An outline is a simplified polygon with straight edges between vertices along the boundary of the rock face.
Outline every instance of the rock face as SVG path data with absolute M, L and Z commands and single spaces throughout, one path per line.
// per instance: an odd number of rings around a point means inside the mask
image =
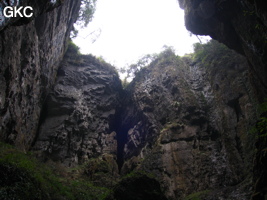
M 35 19 L 23 26 L 11 26 L 15 25 L 12 20 L 5 19 L 3 20 L 1 15 L 1 28 L 5 27 L 0 34 L 0 67 L 0 122 L 1 140 L 7 141 L 14 144 L 21 149 L 28 150 L 35 137 L 38 126 L 41 108 L 49 89 L 54 82 L 58 66 L 64 54 L 66 46 L 66 42 L 69 37 L 69 33 L 78 13 L 80 1 L 69 0 L 65 0 L 63 5 L 55 9 L 48 13 L 44 12 L 51 10 L 54 6 L 58 6 L 57 1 L 41 1 L 37 4 L 32 1 L 13 1 L 13 3 L 32 5 L 36 15 Z M 0 1 L 2 6 L 7 1 Z M 17 25 L 23 22 L 16 21 Z M 42 13 L 42 15 L 36 16 Z
M 253 199 L 264 199 L 266 195 L 266 148 L 265 142 L 257 142 L 258 151 L 255 161 L 255 166 L 252 173 L 252 161 L 255 141 L 255 135 L 250 134 L 249 130 L 257 121 L 256 105 L 266 94 L 267 77 L 266 34 L 266 5 L 260 1 L 241 1 L 180 0 L 180 4 L 185 10 L 186 28 L 197 34 L 208 34 L 248 57 L 248 64 L 244 58 L 214 41 L 210 42 L 207 49 L 200 49 L 195 55 L 182 58 L 176 57 L 169 49 L 164 52 L 147 67 L 141 70 L 124 92 L 117 74 L 111 66 L 91 56 L 80 56 L 71 47 L 65 55 L 66 43 L 73 23 L 77 17 L 80 1 L 65 0 L 63 5 L 58 7 L 63 1 L 53 1 L 41 0 L 37 6 L 36 1 L 0 1 L 0 9 L 8 2 L 17 5 L 30 5 L 34 7 L 34 19 L 17 18 L 13 19 L 4 18 L 0 10 L 0 123 L 1 141 L 6 141 L 26 151 L 31 147 L 43 158 L 60 162 L 67 166 L 74 166 L 81 163 L 86 163 L 84 174 L 100 186 L 113 187 L 120 173 L 124 175 L 138 170 L 136 177 L 121 180 L 114 191 L 114 199 L 127 199 L 121 191 L 140 191 L 142 181 L 146 184 L 140 198 L 151 198 L 166 199 L 160 194 L 162 188 L 168 199 L 181 199 L 192 193 L 205 195 L 205 199 L 220 199 L 229 200 L 250 199 L 252 191 L 252 179 L 255 183 Z M 153 187 L 155 191 L 149 192 Z
M 4 0 L 0 2 L 0 31 L 6 27 L 7 26 L 13 25 L 17 26 L 25 24 L 27 24 L 32 20 L 38 16 L 46 12 L 50 11 L 54 9 L 62 4 L 62 0 L 39 0 L 38 3 L 32 0 L 14 0 L 10 1 L 8 0 Z M 28 6 L 32 8 L 31 13 L 32 11 L 32 16 L 30 17 L 21 17 L 19 13 L 13 15 L 17 15 L 15 16 L 9 17 L 5 17 L 4 12 L 4 8 L 8 6 L 13 7 L 24 7 Z M 24 13 L 23 9 L 18 9 L 22 15 Z M 8 16 L 10 11 L 8 8 L 7 12 Z M 26 12 L 28 15 L 31 14 Z
M 89 159 L 108 154 L 112 155 L 114 160 L 116 160 L 117 152 L 117 147 L 115 118 L 120 110 L 120 94 L 122 89 L 120 80 L 117 73 L 113 67 L 98 60 L 92 56 L 79 56 L 68 50 L 60 67 L 55 85 L 52 91 L 47 98 L 44 110 L 43 117 L 35 145 L 34 149 L 42 152 L 54 160 L 63 162 L 65 165 L 70 166 L 87 161 Z
M 257 96 L 262 103 L 267 95 L 267 45 L 266 41 L 267 37 L 267 5 L 266 1 L 256 0 L 223 0 L 225 1 L 217 0 L 213 1 L 205 0 L 179 0 L 180 5 L 185 11 L 185 22 L 187 29 L 191 31 L 195 34 L 208 35 L 232 48 L 246 56 L 249 62 L 251 74 L 253 77 L 253 82 L 254 86 L 257 90 Z M 264 150 L 267 144 L 265 140 L 259 140 L 257 144 L 258 152 L 255 160 L 254 177 L 255 186 L 254 187 L 255 193 L 252 199 L 262 199 L 266 198 L 267 173 L 266 169 L 267 157 Z
M 205 193 L 205 199 L 249 199 L 252 191 L 252 163 L 255 135 L 249 134 L 250 128 L 254 125 L 256 118 L 256 106 L 257 102 L 253 88 L 250 83 L 246 59 L 218 43 L 213 41 L 207 44 L 207 48 L 196 53 L 194 58 L 190 57 L 179 58 L 168 50 L 164 52 L 146 68 L 141 70 L 126 91 L 122 92 L 121 84 L 117 74 L 111 66 L 102 62 L 91 56 L 80 56 L 68 50 L 58 72 L 57 80 L 45 103 L 38 133 L 33 149 L 40 152 L 41 156 L 63 163 L 67 166 L 72 166 L 83 163 L 87 163 L 87 167 L 84 173 L 92 180 L 99 185 L 113 186 L 118 177 L 119 172 L 123 175 L 136 171 L 141 171 L 154 177 L 151 181 L 160 185 L 168 199 L 181 199 L 192 193 L 199 192 Z M 126 188 L 136 187 L 134 180 L 128 179 L 129 186 L 122 184 Z M 114 193 L 120 200 L 120 192 Z M 117 189 L 121 187 L 120 182 Z
M 229 50 L 213 41 L 215 51 L 222 51 L 224 58 L 206 56 L 206 64 L 198 60 L 193 61 L 189 58 L 177 58 L 171 52 L 167 52 L 151 63 L 149 67 L 140 71 L 138 76 L 128 88 L 129 97 L 127 105 L 123 113 L 122 129 L 127 136 L 124 151 L 124 163 L 120 172 L 125 174 L 134 169 L 141 170 L 154 174 L 159 180 L 169 199 L 181 199 L 189 194 L 199 191 L 220 189 L 214 194 L 210 194 L 212 199 L 248 199 L 251 191 L 251 176 L 252 156 L 253 136 L 248 133 L 250 127 L 255 118 L 254 93 L 248 79 L 248 66 L 244 58 Z
M 229 47 L 246 56 L 251 66 L 255 81 L 255 84 L 258 89 L 258 96 L 263 99 L 267 92 L 267 45 L 266 41 L 267 37 L 267 6 L 266 2 L 259 0 L 250 1 L 252 0 L 223 0 L 225 1 L 217 0 L 213 1 L 207 0 L 179 0 L 180 5 L 185 11 L 185 24 L 188 30 L 192 31 L 194 34 L 205 35 L 209 35 L 213 38 L 225 44 Z

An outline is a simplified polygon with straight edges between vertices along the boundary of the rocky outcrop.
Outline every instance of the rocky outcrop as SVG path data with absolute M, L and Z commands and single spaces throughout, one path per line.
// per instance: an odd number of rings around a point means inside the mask
M 20 22 L 24 18 L 16 19 L 16 23 L 11 19 L 4 19 L 1 14 L 1 28 L 5 27 L 0 33 L 0 92 L 0 122 L 1 140 L 7 141 L 14 144 L 18 147 L 25 150 L 29 149 L 36 135 L 41 109 L 49 89 L 54 83 L 58 66 L 65 52 L 66 46 L 66 42 L 69 37 L 70 31 L 78 13 L 80 1 L 69 0 L 65 0 L 63 5 L 53 10 L 53 6 L 58 6 L 58 1 L 32 1 L 11 1 L 15 3 L 34 6 L 35 16 L 34 20 L 25 22 Z M 2 5 L 8 1 L 1 1 L 1 7 Z M 17 26 L 24 23 L 24 26 Z M 48 13 L 45 11 L 51 11 Z
M 208 190 L 216 192 L 210 194 L 212 199 L 249 199 L 251 188 L 251 178 L 252 154 L 255 136 L 249 134 L 249 130 L 255 120 L 255 95 L 251 85 L 249 84 L 248 65 L 243 57 L 212 41 L 213 53 L 219 55 L 224 55 L 224 57 L 206 56 L 205 61 L 189 58 L 177 58 L 172 52 L 166 52 L 150 64 L 148 68 L 142 69 L 128 89 L 129 102 L 123 113 L 122 129 L 127 136 L 124 151 L 124 161 L 121 172 L 125 174 L 132 170 L 143 170 L 156 176 L 169 199 L 180 199 L 191 193 Z
M 214 1 L 206 0 L 200 0 L 196 1 L 192 0 L 179 0 L 180 5 L 185 11 L 185 22 L 187 29 L 191 31 L 195 34 L 206 35 L 210 35 L 212 38 L 224 43 L 229 47 L 245 55 L 249 62 L 251 75 L 253 76 L 253 84 L 257 91 L 257 97 L 262 103 L 267 95 L 267 45 L 266 41 L 267 37 L 267 5 L 265 1 L 257 0 L 223 0 L 225 1 L 218 0 Z M 253 199 L 262 199 L 266 198 L 267 191 L 266 184 L 267 171 L 266 170 L 267 157 L 264 150 L 267 144 L 265 140 L 260 139 L 257 143 L 258 152 L 255 160 L 254 177 L 255 187 Z
M 81 56 L 69 49 L 59 69 L 56 83 L 46 100 L 38 133 L 33 149 L 39 152 L 43 159 L 50 159 L 62 163 L 66 166 L 73 166 L 84 163 L 86 167 L 84 173 L 91 181 L 100 186 L 112 187 L 116 184 L 113 198 L 122 199 L 120 189 L 131 191 L 139 181 L 131 178 L 124 179 L 116 185 L 119 173 L 123 176 L 134 171 L 140 171 L 144 174 L 140 178 L 157 185 L 157 192 L 163 190 L 168 199 L 181 199 L 192 193 L 200 192 L 207 199 L 249 199 L 252 191 L 252 162 L 255 139 L 255 135 L 248 133 L 256 120 L 256 108 L 257 102 L 255 93 L 249 79 L 248 65 L 245 59 L 217 42 L 212 41 L 191 56 L 180 58 L 168 50 L 159 55 L 148 67 L 142 69 L 123 93 L 117 73 L 111 66 L 91 56 Z M 148 174 L 152 174 L 153 178 L 147 178 Z M 145 196 L 149 194 L 142 190 Z
M 60 161 L 67 166 L 71 166 L 79 163 L 83 163 L 92 158 L 96 158 L 100 156 L 105 160 L 106 154 L 111 155 L 116 164 L 117 149 L 116 128 L 115 120 L 120 110 L 120 94 L 122 89 L 120 80 L 116 71 L 111 65 L 102 62 L 90 55 L 84 56 L 75 55 L 72 51 L 68 51 L 61 64 L 58 73 L 57 80 L 53 89 L 47 98 L 43 112 L 42 120 L 37 138 L 33 149 L 41 152 L 46 156 L 56 161 Z
M 0 2 L 0 31 L 6 27 L 7 26 L 17 26 L 25 24 L 27 24 L 31 21 L 36 17 L 46 12 L 50 11 L 59 6 L 62 4 L 62 0 L 39 0 L 38 3 L 36 1 L 30 0 L 14 0 L 10 1 L 8 0 L 4 0 Z M 27 6 L 31 7 L 30 13 L 31 11 L 33 16 L 29 17 L 24 17 L 26 16 L 21 17 L 17 12 L 16 16 L 8 17 L 7 18 L 4 14 L 4 8 L 6 7 L 9 6 L 13 8 L 15 7 L 20 8 L 18 7 L 23 7 L 22 9 L 18 9 L 22 15 L 23 14 L 24 14 L 23 8 Z M 9 8 L 7 13 L 9 16 L 11 10 Z M 26 12 L 27 16 L 31 14 Z
M 32 19 L 18 18 L 14 19 L 4 18 L 0 9 L 0 123 L 1 141 L 6 141 L 25 151 L 31 147 L 44 160 L 50 159 L 68 166 L 74 166 L 83 163 L 83 175 L 98 186 L 113 187 L 119 176 L 138 170 L 137 176 L 129 176 L 119 182 L 115 188 L 113 198 L 118 199 L 132 198 L 132 193 L 139 192 L 141 196 L 133 198 L 151 198 L 166 199 L 161 193 L 162 188 L 168 199 L 181 199 L 190 194 L 201 196 L 205 195 L 205 199 L 249 199 L 252 192 L 252 179 L 255 183 L 253 199 L 263 199 L 266 194 L 266 151 L 264 142 L 258 141 L 255 146 L 259 149 L 255 160 L 254 177 L 252 171 L 252 161 L 256 136 L 249 132 L 257 120 L 256 105 L 266 94 L 266 42 L 266 9 L 261 1 L 240 1 L 180 0 L 180 4 L 185 10 L 186 27 L 196 34 L 207 34 L 246 56 L 249 62 L 242 57 L 214 41 L 210 42 L 205 50 L 201 47 L 194 55 L 182 58 L 177 57 L 170 51 L 165 51 L 147 67 L 142 69 L 123 93 L 117 73 L 111 66 L 89 55 L 85 56 L 79 55 L 70 48 L 62 61 L 66 48 L 66 43 L 73 23 L 77 17 L 80 1 L 69 0 L 61 1 L 22 1 L 0 1 L 0 8 L 8 4 L 21 5 L 30 5 L 34 7 L 34 15 Z M 7 178 L 12 170 L 5 174 Z M 121 191 L 129 191 L 124 195 Z
M 217 0 L 213 1 L 207 0 L 200 0 L 196 1 L 192 0 L 179 0 L 180 5 L 185 11 L 185 24 L 188 30 L 195 34 L 202 35 L 209 35 L 213 38 L 225 44 L 229 47 L 246 56 L 251 66 L 251 68 L 255 81 L 255 85 L 258 90 L 258 96 L 262 101 L 267 92 L 267 45 L 266 41 L 267 37 L 267 7 L 266 2 L 258 0 L 244 0 L 246 1 L 238 0 L 223 0 L 225 1 Z

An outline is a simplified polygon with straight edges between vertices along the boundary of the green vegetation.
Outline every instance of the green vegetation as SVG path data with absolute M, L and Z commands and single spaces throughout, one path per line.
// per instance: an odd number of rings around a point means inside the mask
M 120 181 L 113 179 L 117 176 L 111 176 L 116 171 L 113 166 L 117 166 L 115 161 L 111 155 L 105 155 L 104 157 L 100 158 L 91 159 L 84 163 L 73 168 L 67 168 L 58 163 L 50 161 L 43 163 L 36 159 L 34 153 L 25 153 L 18 150 L 12 146 L 4 143 L 0 143 L 0 199 L 33 200 L 41 200 L 45 199 L 50 200 L 95 200 L 114 199 L 118 200 L 123 199 L 134 199 L 132 200 L 143 199 L 165 199 L 158 182 L 151 174 L 141 171 L 131 173 L 122 178 Z M 112 190 L 107 188 L 113 188 Z
M 265 102 L 259 105 L 259 112 L 260 116 L 258 121 L 254 127 L 250 130 L 250 134 L 251 133 L 255 135 L 257 134 L 259 138 L 260 137 L 261 137 L 265 139 L 267 138 L 267 116 L 266 118 L 267 114 L 267 99 L 265 99 Z
M 96 5 L 96 0 L 82 0 L 81 2 L 81 6 L 79 12 L 79 16 L 76 22 L 76 23 L 82 27 L 86 27 L 92 19 L 95 11 Z
M 108 64 L 102 56 L 101 56 L 97 57 L 97 58 L 99 62 L 104 64 Z
M 192 64 L 196 67 L 202 68 L 200 67 L 206 68 L 207 78 L 209 78 L 211 82 L 210 83 L 215 86 L 219 89 L 219 85 L 214 82 L 216 76 L 220 75 L 222 79 L 235 80 L 230 82 L 230 86 L 229 84 L 228 89 L 233 88 L 231 89 L 236 90 L 240 85 L 247 84 L 243 80 L 243 75 L 246 71 L 244 66 L 246 66 L 246 62 L 244 58 L 240 54 L 234 53 L 235 52 L 224 45 L 214 40 L 211 40 L 205 44 L 198 43 L 194 44 L 194 52 L 192 55 Z M 235 81 L 236 73 L 242 74 L 239 79 Z M 225 88 L 220 88 L 222 90 L 226 89 L 224 85 L 221 86 Z M 204 98 L 201 99 L 204 100 Z
M 163 47 L 163 51 L 161 53 L 157 54 L 148 54 L 142 57 L 134 64 L 132 64 L 126 69 L 123 68 L 119 70 L 121 74 L 122 73 L 126 73 L 127 74 L 126 79 L 129 78 L 133 78 L 140 74 L 140 72 L 141 74 L 143 69 L 146 69 L 146 67 L 157 65 L 162 65 L 162 67 L 164 67 L 163 65 L 174 64 L 181 61 L 180 57 L 176 55 L 175 56 L 175 51 L 173 47 L 164 45 Z
M 105 61 L 103 57 L 96 57 L 90 54 L 84 55 L 80 53 L 79 48 L 71 39 L 68 42 L 68 47 L 66 52 L 65 55 L 66 60 L 73 65 L 78 66 L 83 66 L 87 65 L 87 63 L 95 64 L 96 65 L 100 68 L 110 71 L 111 73 L 118 74 L 118 73 L 115 67 Z
M 124 80 L 127 80 L 127 78 L 131 78 L 135 77 L 138 72 L 143 68 L 149 65 L 149 63 L 151 63 L 154 59 L 155 61 L 155 59 L 157 55 L 156 54 L 150 55 L 152 54 L 148 54 L 144 56 L 137 61 L 137 63 L 133 64 L 132 64 L 128 67 L 126 68 L 128 69 L 122 68 L 119 70 L 121 73 L 127 73 L 126 79 Z
M 80 55 L 80 51 L 79 50 L 80 48 L 71 40 L 70 39 L 68 43 L 68 47 L 67 51 L 72 54 L 76 55 Z
M 98 0 L 81 0 L 81 4 L 80 6 L 79 13 L 78 17 L 76 21 L 76 25 L 80 27 L 80 28 L 84 28 L 88 26 L 89 22 L 93 19 L 93 16 L 95 12 L 96 6 L 96 1 Z M 74 26 L 73 29 L 71 33 L 71 37 L 74 38 L 77 36 L 78 32 L 78 31 Z
M 223 64 L 232 63 L 228 61 L 230 61 L 234 58 L 232 58 L 233 55 L 232 50 L 229 49 L 224 45 L 214 40 L 211 40 L 205 44 L 195 43 L 194 46 L 193 60 L 196 62 L 200 62 L 205 66 L 207 66 L 215 64 Z
M 68 41 L 68 45 L 65 55 L 66 56 L 71 58 L 71 62 L 73 65 L 80 66 L 82 63 L 81 55 L 82 57 L 82 55 L 79 50 L 80 49 L 71 39 Z
M 106 154 L 104 157 L 100 158 L 93 158 L 84 163 L 83 168 L 84 175 L 86 175 L 93 184 L 97 186 L 102 186 L 106 187 L 111 188 L 117 183 L 118 174 L 116 173 L 118 172 L 117 165 L 116 161 L 115 161 L 113 156 L 111 155 Z
M 205 198 L 210 191 L 208 190 L 204 190 L 206 191 L 202 191 L 191 194 L 184 198 L 186 199 L 183 200 L 201 200 Z
M 86 177 L 78 176 L 75 177 L 73 173 L 67 171 L 65 167 L 60 167 L 60 165 L 55 163 L 45 164 L 38 161 L 33 154 L 29 153 L 26 154 L 17 150 L 11 146 L 0 142 L 0 177 L 1 175 L 0 184 L 0 199 L 37 200 L 35 199 L 72 200 L 98 200 L 105 199 L 110 191 L 106 188 L 94 186 L 91 182 L 86 179 Z
M 175 53 L 175 51 L 173 47 L 164 45 L 163 48 L 164 49 L 161 53 L 157 54 L 156 58 L 153 62 L 153 64 L 162 65 L 164 65 L 161 67 L 167 66 L 165 65 L 175 64 L 173 65 L 179 64 L 181 60 L 180 56 L 177 56 Z

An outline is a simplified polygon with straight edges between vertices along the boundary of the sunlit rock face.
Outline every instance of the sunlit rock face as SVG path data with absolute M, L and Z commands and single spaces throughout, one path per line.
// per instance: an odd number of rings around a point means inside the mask
M 169 199 L 181 199 L 189 194 L 204 190 L 217 191 L 210 194 L 206 194 L 206 198 L 215 199 L 249 199 L 251 191 L 251 176 L 253 136 L 247 133 L 255 117 L 255 96 L 248 77 L 248 67 L 245 58 L 231 51 L 227 50 L 232 61 L 227 59 L 223 61 L 216 56 L 206 65 L 199 61 L 193 61 L 189 58 L 177 59 L 174 54 L 170 54 L 156 60 L 147 69 L 141 70 L 128 89 L 128 102 L 123 113 L 122 130 L 127 136 L 123 150 L 124 162 L 121 169 L 123 175 L 134 169 L 142 170 L 154 174 L 159 180 Z
M 22 18 L 14 24 L 12 20 L 4 24 L 1 28 L 5 27 L 0 33 L 0 68 L 0 124 L 1 140 L 7 141 L 14 144 L 19 148 L 27 150 L 30 146 L 34 139 L 36 134 L 38 125 L 41 108 L 49 89 L 54 82 L 58 66 L 64 54 L 67 40 L 73 23 L 77 16 L 79 7 L 79 1 L 69 0 L 65 0 L 63 5 L 47 13 L 45 12 L 51 10 L 53 6 L 50 1 L 43 1 L 33 4 L 33 1 L 9 1 L 11 3 L 17 2 L 23 5 L 31 5 L 36 13 L 34 20 L 21 23 Z M 1 1 L 0 5 L 3 9 L 3 4 L 7 1 Z M 36 16 L 42 13 L 40 16 Z M 18 25 L 25 24 L 21 26 Z
M 74 56 L 71 52 L 67 52 L 58 72 L 57 80 L 52 91 L 48 96 L 43 111 L 42 119 L 37 140 L 34 146 L 34 150 L 40 151 L 45 156 L 53 160 L 62 162 L 67 166 L 71 166 L 86 162 L 90 159 L 109 154 L 113 156 L 113 160 L 116 161 L 117 152 L 116 127 L 114 124 L 115 119 L 118 114 L 120 106 L 120 93 L 122 89 L 120 80 L 114 68 L 107 64 L 102 63 L 92 56 Z
M 251 65 L 252 71 L 255 81 L 254 83 L 258 90 L 258 96 L 262 99 L 267 93 L 267 14 L 267 5 L 266 1 L 257 0 L 253 1 L 247 0 L 223 0 L 225 1 L 217 0 L 212 1 L 208 0 L 179 0 L 180 6 L 185 10 L 185 24 L 188 30 L 195 34 L 204 35 L 209 35 L 213 38 L 225 44 L 229 47 L 246 56 Z

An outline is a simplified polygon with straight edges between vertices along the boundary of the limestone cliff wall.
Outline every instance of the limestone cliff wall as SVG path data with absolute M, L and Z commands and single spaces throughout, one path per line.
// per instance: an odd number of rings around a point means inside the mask
M 266 1 L 256 0 L 223 0 L 225 1 L 217 0 L 213 1 L 205 0 L 179 0 L 180 5 L 185 11 L 185 22 L 187 29 L 191 31 L 195 34 L 205 35 L 209 35 L 213 38 L 225 44 L 231 48 L 246 56 L 249 62 L 251 75 L 253 78 L 252 82 L 257 91 L 257 97 L 262 103 L 267 95 L 267 45 L 266 41 L 267 31 L 267 5 Z M 266 181 L 267 173 L 266 168 L 267 158 L 264 152 L 266 145 L 266 140 L 259 140 L 257 143 L 258 152 L 254 164 L 254 182 L 256 183 L 254 187 L 255 190 L 253 199 L 262 199 L 266 198 Z
M 15 19 L 6 19 L 1 15 L 1 21 L 0 44 L 0 114 L 0 122 L 1 140 L 7 141 L 14 144 L 20 148 L 26 150 L 30 147 L 36 135 L 41 109 L 50 87 L 54 82 L 59 64 L 64 54 L 66 47 L 66 40 L 68 39 L 71 28 L 77 16 L 79 8 L 80 1 L 66 0 L 62 6 L 59 5 L 61 1 L 46 1 L 14 1 L 12 2 L 21 5 L 31 5 L 35 11 L 34 19 L 26 20 L 25 18 Z M 5 1 L 1 1 L 1 8 L 3 8 Z
M 229 47 L 246 56 L 250 64 L 252 72 L 254 76 L 255 85 L 258 90 L 258 95 L 262 100 L 267 93 L 267 45 L 266 41 L 267 37 L 267 5 L 265 1 L 257 0 L 223 0 L 225 1 L 217 0 L 213 1 L 207 0 L 179 0 L 180 6 L 185 10 L 185 24 L 188 30 L 192 31 L 192 33 L 202 35 L 209 35 L 213 38 L 225 44 Z
M 159 180 L 169 199 L 181 199 L 189 194 L 206 190 L 217 191 L 210 195 L 206 194 L 206 199 L 249 199 L 251 191 L 253 150 L 255 136 L 248 133 L 256 117 L 256 99 L 254 90 L 249 82 L 248 65 L 245 58 L 223 47 L 224 51 L 221 55 L 228 56 L 228 58 L 214 57 L 206 65 L 200 61 L 189 58 L 176 58 L 174 54 L 166 55 L 156 60 L 147 68 L 142 70 L 133 82 L 128 88 L 129 100 L 133 104 L 128 104 L 123 113 L 122 129 L 127 136 L 124 150 L 124 163 L 121 170 L 125 174 L 132 170 L 142 170 L 154 174 Z
M 147 67 L 141 70 L 131 84 L 123 92 L 118 76 L 112 67 L 91 56 L 80 56 L 68 50 L 58 72 L 57 80 L 46 100 L 38 133 L 33 149 L 45 160 L 50 159 L 68 166 L 87 163 L 88 169 L 84 172 L 100 185 L 117 180 L 119 172 L 122 176 L 138 169 L 152 175 L 156 178 L 168 199 L 181 199 L 190 194 L 201 191 L 205 193 L 205 199 L 249 199 L 252 192 L 252 171 L 254 151 L 255 136 L 249 132 L 256 120 L 257 98 L 256 93 L 250 82 L 249 68 L 245 58 L 213 40 L 207 48 L 208 54 L 181 58 L 168 51 L 163 53 Z M 100 176 L 94 167 L 97 163 L 105 163 L 110 170 L 103 171 Z
M 104 156 L 108 154 L 112 157 L 116 164 L 117 151 L 116 123 L 120 123 L 116 119 L 121 109 L 120 96 L 122 89 L 121 82 L 115 69 L 110 65 L 102 62 L 92 56 L 81 56 L 73 54 L 73 52 L 68 51 L 60 65 L 56 83 L 47 98 L 45 105 L 38 135 L 34 146 L 34 150 L 39 151 L 44 156 L 53 160 L 62 162 L 67 166 L 71 166 L 83 163 L 90 159 Z
M 180 4 L 185 10 L 186 27 L 195 34 L 207 34 L 229 46 L 247 57 L 249 63 L 241 56 L 219 45 L 213 51 L 224 50 L 213 57 L 191 57 L 179 58 L 170 52 L 165 52 L 148 66 L 140 71 L 134 81 L 123 91 L 117 74 L 111 66 L 91 56 L 82 56 L 69 51 L 62 61 L 66 48 L 66 43 L 73 23 L 77 17 L 80 1 L 69 0 L 61 1 L 26 1 L 11 1 L 22 6 L 28 4 L 35 8 L 34 19 L 8 19 L 0 15 L 1 22 L 0 27 L 0 139 L 14 144 L 22 150 L 28 150 L 31 146 L 42 158 L 62 162 L 66 167 L 89 161 L 88 168 L 83 172 L 101 184 L 108 179 L 101 180 L 103 173 L 113 173 L 109 177 L 110 183 L 113 177 L 117 177 L 119 172 L 124 175 L 135 170 L 140 170 L 154 175 L 169 199 L 180 199 L 189 194 L 201 191 L 205 193 L 207 199 L 249 199 L 252 192 L 252 169 L 255 135 L 248 134 L 250 129 L 255 123 L 257 118 L 256 107 L 258 98 L 262 100 L 266 93 L 266 42 L 266 17 L 264 3 L 257 1 L 238 1 L 180 0 Z M 254 181 L 257 182 L 255 199 L 264 196 L 264 164 L 267 158 L 258 153 L 254 173 Z M 0 7 L 5 5 L 6 1 L 1 1 Z M 93 178 L 96 171 L 101 172 Z M 265 147 L 259 141 L 258 146 Z

